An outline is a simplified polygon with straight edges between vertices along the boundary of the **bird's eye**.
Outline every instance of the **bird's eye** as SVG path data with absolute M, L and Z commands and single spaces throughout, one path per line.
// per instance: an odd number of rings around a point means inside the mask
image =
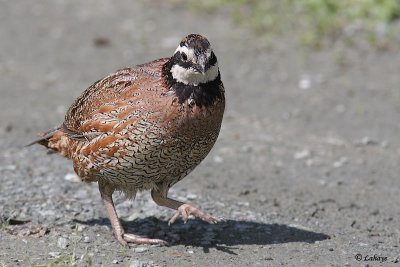
M 181 53 L 181 56 L 184 61 L 188 60 L 187 59 L 187 55 L 185 53 Z

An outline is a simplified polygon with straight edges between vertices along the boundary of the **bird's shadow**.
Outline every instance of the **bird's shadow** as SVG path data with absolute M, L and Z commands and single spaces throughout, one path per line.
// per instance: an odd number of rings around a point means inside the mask
M 133 221 L 127 221 L 121 220 L 126 232 L 162 239 L 168 242 L 171 246 L 180 245 L 188 245 L 198 247 L 203 247 L 204 252 L 208 252 L 211 247 L 232 254 L 237 254 L 233 251 L 235 245 L 259 245 L 278 244 L 296 242 L 314 243 L 323 240 L 330 239 L 330 236 L 323 233 L 319 233 L 293 226 L 289 226 L 284 224 L 266 224 L 258 222 L 231 220 L 227 220 L 218 224 L 211 225 L 198 219 L 190 220 L 184 225 L 180 219 L 169 227 L 167 221 L 161 220 L 154 217 L 146 217 L 146 218 Z M 85 221 L 73 220 L 77 223 L 89 225 L 110 225 L 109 220 L 104 218 Z

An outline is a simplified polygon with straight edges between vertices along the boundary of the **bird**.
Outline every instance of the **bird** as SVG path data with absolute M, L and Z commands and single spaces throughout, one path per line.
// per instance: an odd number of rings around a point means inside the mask
M 69 108 L 61 125 L 39 135 L 39 139 L 30 144 L 42 144 L 50 150 L 72 160 L 75 172 L 83 183 L 97 182 L 101 197 L 105 204 L 114 234 L 120 244 L 125 246 L 129 243 L 168 245 L 166 241 L 126 232 L 119 219 L 114 205 L 112 196 L 115 191 L 121 191 L 127 199 L 134 199 L 137 191 L 149 191 L 155 204 L 177 210 L 167 224 L 173 224 L 180 216 L 185 224 L 190 214 L 210 224 L 220 223 L 224 219 L 210 215 L 191 205 L 169 198 L 167 193 L 171 187 L 190 173 L 207 155 L 214 145 L 219 134 L 225 108 L 225 90 L 221 78 L 217 58 L 207 38 L 198 34 L 190 34 L 183 38 L 172 56 L 155 60 L 147 63 L 121 69 L 95 82 L 80 95 Z

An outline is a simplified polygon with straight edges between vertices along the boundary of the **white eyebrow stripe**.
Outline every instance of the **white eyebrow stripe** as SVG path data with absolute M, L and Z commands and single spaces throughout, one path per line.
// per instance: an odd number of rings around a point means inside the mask
M 178 46 L 175 52 L 175 53 L 179 52 L 181 53 L 185 53 L 187 55 L 188 59 L 194 63 L 196 63 L 197 59 L 197 57 L 196 57 L 193 49 L 190 49 L 185 46 L 181 47 L 183 46 Z

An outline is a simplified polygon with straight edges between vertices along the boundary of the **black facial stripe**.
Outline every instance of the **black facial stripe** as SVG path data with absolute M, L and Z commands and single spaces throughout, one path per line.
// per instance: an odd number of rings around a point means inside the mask
M 182 56 L 180 51 L 179 51 L 175 53 L 173 57 L 176 61 L 177 60 L 181 59 Z
M 176 64 L 185 68 L 188 69 L 194 64 L 189 60 L 186 61 L 182 59 L 182 56 L 183 52 L 176 52 L 172 58 L 171 59 L 172 65 L 176 65 Z
M 187 59 L 187 54 L 183 52 L 177 51 L 179 52 L 176 52 L 174 56 L 177 61 L 181 61 L 180 60 L 186 61 Z M 186 59 L 183 58 L 186 56 Z
M 213 51 L 211 54 L 211 56 L 208 62 L 208 63 L 210 66 L 214 66 L 217 62 L 217 59 Z
M 183 62 L 179 62 L 178 65 L 186 69 L 190 69 L 193 65 L 193 62 L 189 61 L 185 61 Z
M 186 54 L 187 53 L 182 52 L 181 55 L 182 60 L 186 61 L 187 59 L 188 61 L 188 58 Z

